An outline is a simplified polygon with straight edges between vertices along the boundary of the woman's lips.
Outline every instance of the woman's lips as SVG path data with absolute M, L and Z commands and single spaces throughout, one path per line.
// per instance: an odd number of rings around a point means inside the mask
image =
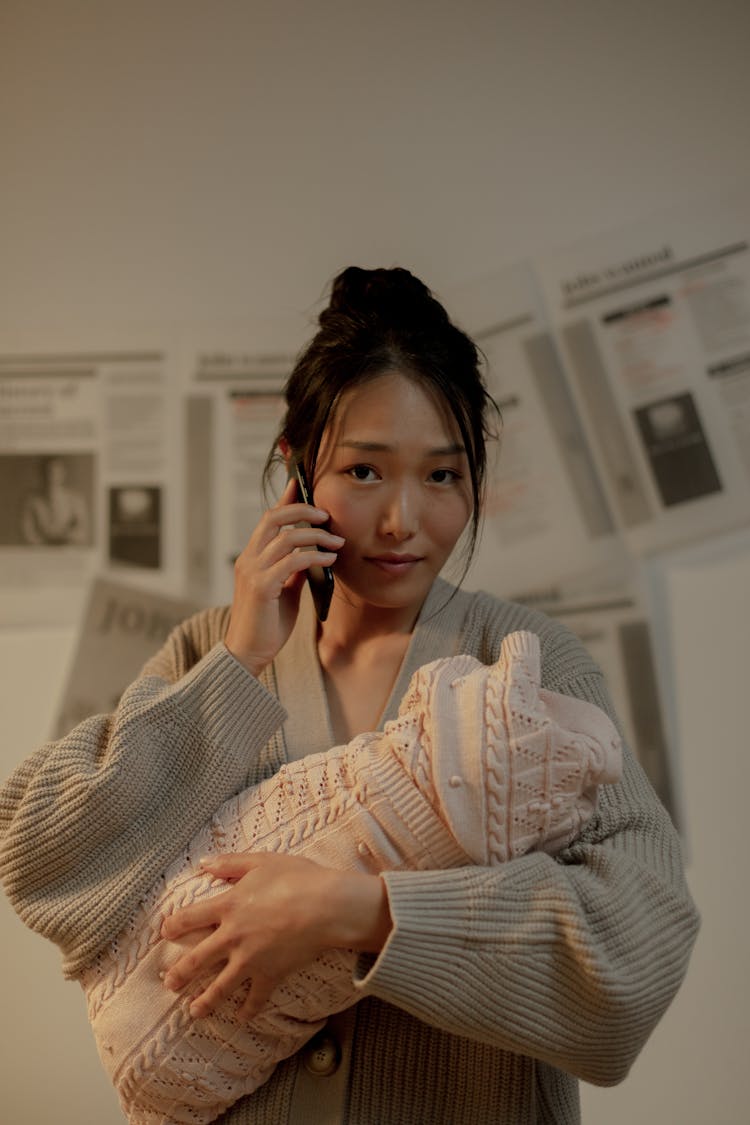
M 392 575 L 403 575 L 413 569 L 423 558 L 419 556 L 394 554 L 383 554 L 385 555 L 367 557 L 366 561 L 370 562 L 386 573 Z

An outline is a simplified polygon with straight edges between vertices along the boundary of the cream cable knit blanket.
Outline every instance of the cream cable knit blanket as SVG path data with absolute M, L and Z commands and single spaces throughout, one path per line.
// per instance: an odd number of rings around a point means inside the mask
M 278 1062 L 294 1053 L 323 1026 L 326 1017 L 351 1005 L 362 996 L 352 978 L 357 954 L 331 949 L 276 989 L 264 1010 L 249 1024 L 236 1019 L 242 995 L 230 996 L 212 1016 L 193 1020 L 188 1013 L 191 994 L 177 996 L 165 989 L 160 976 L 185 947 L 160 938 L 162 917 L 185 905 L 221 892 L 225 888 L 197 869 L 200 857 L 221 852 L 281 851 L 304 856 L 331 867 L 376 873 L 389 869 L 428 869 L 504 863 L 533 849 L 555 852 L 573 840 L 595 809 L 597 785 L 620 778 L 620 740 L 610 719 L 593 704 L 541 689 L 539 641 L 532 633 L 516 632 L 505 638 L 498 663 L 488 668 L 469 655 L 437 660 L 415 672 L 397 717 L 380 733 L 365 733 L 345 745 L 283 766 L 275 776 L 225 802 L 148 895 L 129 924 L 80 976 L 100 1056 L 132 1125 L 211 1122 L 237 1100 L 265 1082 Z

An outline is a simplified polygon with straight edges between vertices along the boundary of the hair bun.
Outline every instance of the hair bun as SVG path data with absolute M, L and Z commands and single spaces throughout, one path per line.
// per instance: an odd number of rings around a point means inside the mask
M 425 284 L 403 267 L 367 269 L 351 266 L 343 270 L 333 281 L 327 312 L 362 318 L 383 318 L 392 324 L 402 322 L 413 323 L 415 319 L 446 319 L 444 311 Z

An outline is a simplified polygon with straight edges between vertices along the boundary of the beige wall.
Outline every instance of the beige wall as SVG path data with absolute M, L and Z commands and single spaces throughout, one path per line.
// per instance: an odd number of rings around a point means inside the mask
M 748 133 L 750 10 L 745 0 L 483 2 L 299 0 L 88 0 L 5 0 L 0 7 L 0 278 L 0 351 L 111 343 L 198 323 L 245 323 L 258 341 L 270 340 L 316 301 L 326 280 L 343 264 L 405 264 L 439 290 L 664 208 L 675 198 L 697 200 L 750 178 Z M 655 1120 L 691 1125 L 737 1125 L 748 1118 L 742 1089 L 748 1051 L 745 872 L 740 873 L 748 777 L 745 638 L 750 626 L 750 547 L 664 570 L 676 672 L 679 760 L 691 852 L 689 877 L 705 922 L 687 983 L 626 1082 L 614 1091 L 584 1090 L 585 1121 L 612 1125 Z M 97 1063 L 77 988 L 60 980 L 57 953 L 24 930 L 1 902 L 3 1020 L 0 1024 L 0 1083 L 3 1118 L 19 1125 L 114 1125 L 121 1117 Z M 0 772 L 6 773 L 47 734 L 72 648 L 71 629 L 0 629 Z

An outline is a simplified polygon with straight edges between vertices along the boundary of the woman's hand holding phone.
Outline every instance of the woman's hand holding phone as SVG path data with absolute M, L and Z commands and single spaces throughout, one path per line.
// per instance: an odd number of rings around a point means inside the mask
M 226 648 L 256 677 L 274 658 L 290 636 L 298 613 L 300 593 L 309 567 L 332 566 L 345 540 L 321 527 L 329 515 L 322 510 L 296 500 L 298 487 L 295 479 L 291 477 L 278 503 L 265 512 L 235 563 L 234 592 L 229 626 L 225 640 Z

